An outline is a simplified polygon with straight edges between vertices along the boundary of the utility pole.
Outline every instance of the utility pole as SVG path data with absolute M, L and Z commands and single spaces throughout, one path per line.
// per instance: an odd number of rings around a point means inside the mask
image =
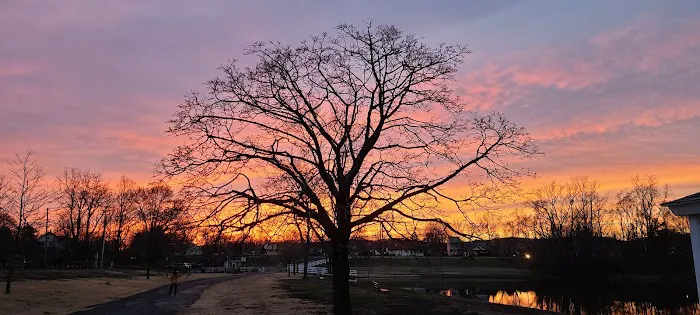
M 48 235 L 49 215 L 49 210 L 50 209 L 46 208 L 46 218 L 45 231 L 44 246 L 45 250 L 44 257 L 44 267 L 47 267 L 48 246 Z
M 102 245 L 100 257 L 100 268 L 103 269 L 104 267 L 104 260 L 105 240 L 106 236 L 107 220 L 107 214 L 105 213 L 103 222 L 102 241 Z

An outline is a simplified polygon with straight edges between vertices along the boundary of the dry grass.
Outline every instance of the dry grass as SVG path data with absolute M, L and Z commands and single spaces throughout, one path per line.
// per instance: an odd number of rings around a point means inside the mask
M 289 297 L 289 293 L 280 287 L 280 281 L 287 279 L 286 274 L 275 274 L 273 275 L 256 275 L 235 279 L 217 284 L 205 290 L 199 300 L 189 307 L 184 313 L 189 315 L 210 314 L 313 314 L 329 314 L 331 310 L 329 306 L 306 300 Z
M 144 277 L 116 278 L 109 277 L 51 280 L 32 280 L 12 282 L 12 295 L 0 294 L 0 314 L 68 314 L 96 304 L 100 304 L 152 289 L 169 283 L 165 277 L 155 276 L 148 280 Z M 182 281 L 223 276 L 228 274 L 204 273 L 202 274 L 193 274 Z M 5 282 L 0 282 L 0 288 L 4 290 Z

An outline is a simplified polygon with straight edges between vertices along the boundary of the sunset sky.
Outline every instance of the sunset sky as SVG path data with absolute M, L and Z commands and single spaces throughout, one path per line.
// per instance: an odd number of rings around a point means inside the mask
M 640 173 L 655 174 L 662 183 L 668 183 L 677 198 L 700 190 L 700 1 L 393 1 L 277 1 L 6 1 L 0 3 L 0 157 L 33 147 L 52 178 L 68 165 L 100 171 L 111 180 L 124 174 L 140 181 L 148 181 L 155 163 L 178 142 L 165 135 L 166 123 L 188 91 L 204 87 L 202 83 L 219 74 L 217 67 L 231 58 L 250 64 L 251 60 L 241 56 L 244 48 L 256 41 L 272 40 L 295 44 L 309 35 L 329 31 L 340 22 L 394 24 L 406 31 L 423 37 L 426 43 L 468 44 L 473 51 L 458 74 L 458 91 L 475 110 L 498 110 L 529 130 L 546 154 L 530 164 L 540 177 L 525 181 L 525 188 L 554 179 L 583 175 L 600 180 L 607 190 L 623 189 L 633 175 Z

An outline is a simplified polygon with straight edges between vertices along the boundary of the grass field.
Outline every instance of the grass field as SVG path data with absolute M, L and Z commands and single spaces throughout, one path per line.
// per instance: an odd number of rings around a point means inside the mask
M 155 273 L 149 281 L 138 272 L 128 271 L 123 272 L 117 271 L 83 270 L 72 271 L 67 274 L 53 270 L 48 271 L 28 270 L 24 273 L 25 278 L 12 283 L 12 294 L 0 294 L 0 314 L 66 314 L 77 311 L 89 306 L 106 302 L 152 289 L 169 283 L 168 279 Z M 190 275 L 183 281 L 212 277 L 224 276 L 228 274 L 203 273 Z M 0 282 L 0 288 L 5 288 L 5 282 Z M 41 280 L 36 278 L 41 276 Z
M 471 260 L 454 257 L 388 257 L 384 258 L 354 258 L 350 260 L 351 269 L 357 270 L 359 279 L 381 279 L 393 281 L 405 281 L 421 279 L 435 280 L 450 279 L 481 279 L 485 281 L 518 281 L 540 277 L 526 267 L 523 261 L 517 258 L 481 257 Z
M 459 257 L 359 257 L 350 259 L 350 265 L 354 267 L 383 266 L 401 266 L 426 268 L 437 267 L 478 267 L 511 268 L 524 268 L 526 263 L 523 259 L 516 257 L 476 257 L 472 259 L 466 259 Z

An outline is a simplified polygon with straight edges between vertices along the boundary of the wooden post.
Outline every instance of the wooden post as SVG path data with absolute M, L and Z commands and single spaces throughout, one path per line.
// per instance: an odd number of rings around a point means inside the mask
M 104 256 L 105 246 L 106 236 L 107 220 L 107 216 L 105 213 L 103 223 L 102 239 L 102 243 L 100 257 L 100 269 L 104 269 Z
M 46 208 L 46 216 L 45 233 L 44 246 L 45 250 L 44 257 L 44 266 L 46 269 L 47 265 L 48 247 L 48 236 L 49 214 L 49 210 L 50 209 Z
M 694 214 L 689 216 L 688 216 L 692 249 L 696 282 L 696 286 L 698 291 L 698 296 L 700 300 L 700 214 Z
M 670 202 L 663 203 L 662 206 L 668 207 L 675 215 L 688 217 L 690 233 L 695 275 L 698 294 L 698 298 L 700 299 L 700 193 L 696 193 Z

